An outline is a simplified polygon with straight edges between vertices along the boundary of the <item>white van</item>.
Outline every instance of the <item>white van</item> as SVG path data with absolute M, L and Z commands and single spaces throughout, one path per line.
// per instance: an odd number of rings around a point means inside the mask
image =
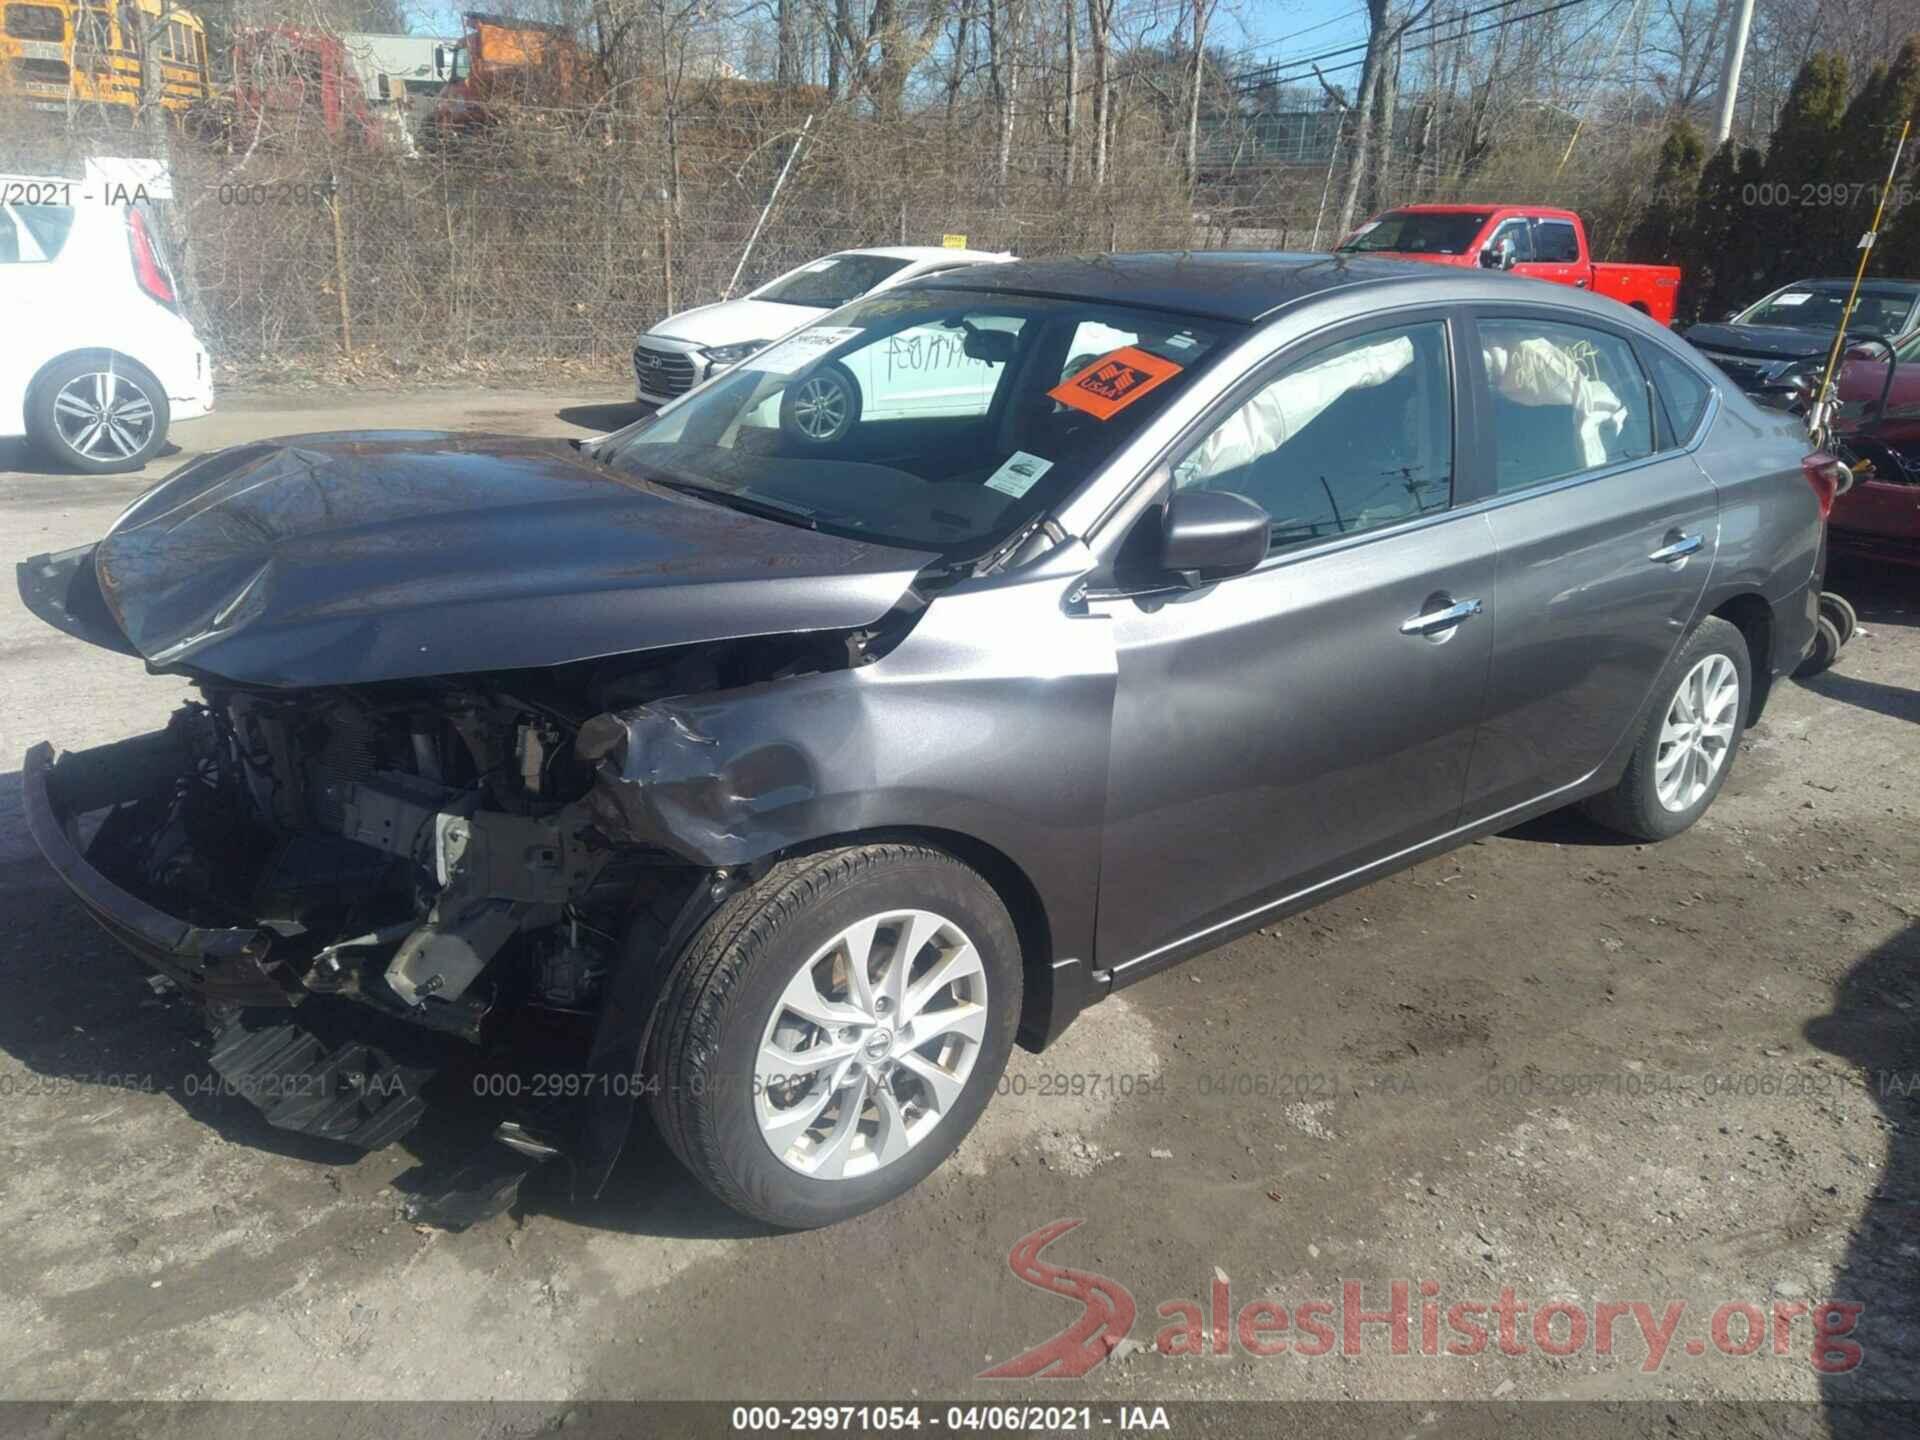
M 183 315 L 155 216 L 146 202 L 114 203 L 79 182 L 0 176 L 0 315 L 5 317 L 4 339 L 0 339 L 0 437 L 25 436 L 45 458 L 65 468 L 90 474 L 138 470 L 165 445 L 171 423 L 209 413 L 214 402 L 208 353 Z

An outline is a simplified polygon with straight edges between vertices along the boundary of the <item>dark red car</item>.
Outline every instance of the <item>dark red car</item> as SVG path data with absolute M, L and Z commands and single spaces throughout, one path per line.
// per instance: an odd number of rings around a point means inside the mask
M 1853 487 L 1835 500 L 1830 518 L 1830 540 L 1839 549 L 1909 565 L 1920 565 L 1920 329 L 1891 342 L 1891 353 L 1881 344 L 1856 345 L 1849 350 L 1836 381 L 1837 409 L 1832 428 L 1837 448 L 1846 450 L 1856 476 Z

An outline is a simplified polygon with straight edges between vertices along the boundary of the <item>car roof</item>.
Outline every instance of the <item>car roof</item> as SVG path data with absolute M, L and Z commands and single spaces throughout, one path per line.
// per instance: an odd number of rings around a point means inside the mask
M 868 255 L 919 262 L 942 258 L 966 261 L 998 261 L 1010 258 L 1010 252 L 991 252 L 944 246 L 900 246 L 896 247 L 866 247 L 832 252 L 837 255 Z
M 1250 324 L 1295 301 L 1330 291 L 1383 281 L 1459 281 L 1459 270 L 1415 262 L 1291 252 L 1207 251 L 1108 254 L 1023 261 L 909 282 L 918 286 L 1105 301 Z
M 1504 210 L 1520 210 L 1532 215 L 1578 218 L 1576 212 L 1561 207 L 1511 202 L 1486 202 L 1477 204 L 1455 203 L 1425 203 L 1397 206 L 1384 213 L 1451 215 L 1488 214 Z
M 1798 288 L 1824 287 L 1833 288 L 1851 288 L 1855 281 L 1850 275 L 1801 279 L 1776 287 L 1776 291 L 1788 291 Z M 1873 289 L 1920 292 L 1920 280 L 1909 280 L 1896 278 L 1868 277 L 1860 282 L 1862 291 Z

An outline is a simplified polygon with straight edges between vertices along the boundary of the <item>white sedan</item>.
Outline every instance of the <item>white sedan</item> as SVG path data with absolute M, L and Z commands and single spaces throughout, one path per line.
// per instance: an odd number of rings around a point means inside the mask
M 713 374 L 751 356 L 785 334 L 853 300 L 916 279 L 970 265 L 1007 262 L 1015 258 L 1009 253 L 938 247 L 888 247 L 837 252 L 792 270 L 740 298 L 697 307 L 664 319 L 638 338 L 633 353 L 637 395 L 642 402 L 661 404 L 678 397 Z

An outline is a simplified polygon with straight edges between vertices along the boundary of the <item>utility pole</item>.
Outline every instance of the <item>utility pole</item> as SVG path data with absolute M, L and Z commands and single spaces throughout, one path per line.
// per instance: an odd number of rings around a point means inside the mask
M 1738 89 L 1753 16 L 1754 0 L 1737 0 L 1728 38 L 1721 79 L 1715 135 L 1716 146 L 1725 143 L 1730 137 Z

